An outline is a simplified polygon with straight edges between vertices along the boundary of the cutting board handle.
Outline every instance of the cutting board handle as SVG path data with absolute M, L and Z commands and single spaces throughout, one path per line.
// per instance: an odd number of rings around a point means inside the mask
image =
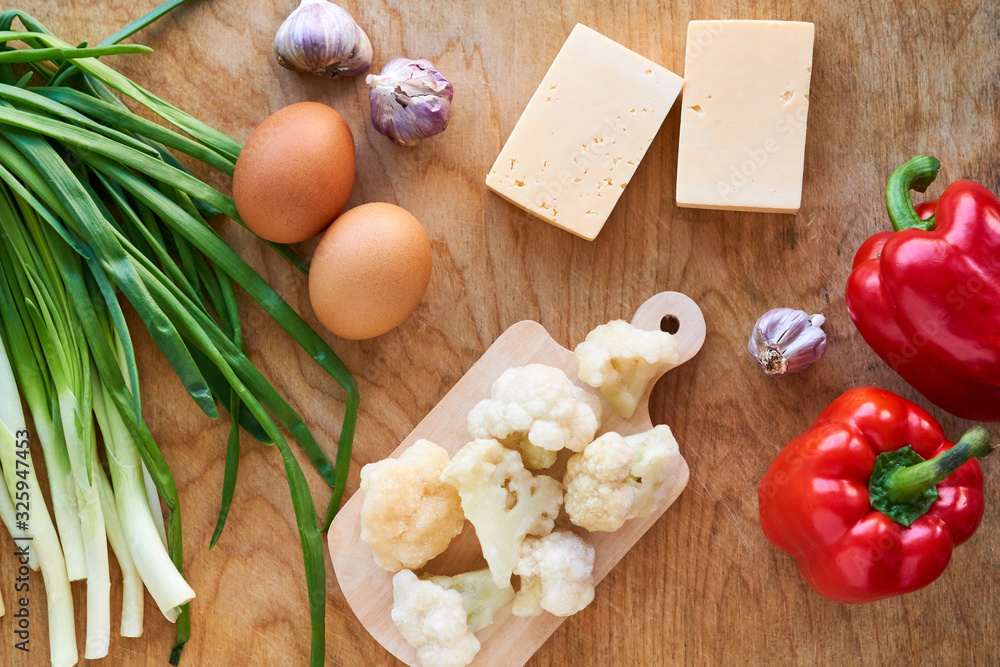
M 632 324 L 645 330 L 664 330 L 675 335 L 680 354 L 678 365 L 682 364 L 694 357 L 702 347 L 706 337 L 706 323 L 701 309 L 690 297 L 678 292 L 661 292 L 646 300 L 635 313 L 632 319 Z

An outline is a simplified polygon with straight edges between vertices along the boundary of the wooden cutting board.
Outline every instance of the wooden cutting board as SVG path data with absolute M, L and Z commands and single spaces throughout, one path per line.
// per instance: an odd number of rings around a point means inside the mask
M 480 400 L 489 398 L 492 385 L 506 369 L 539 363 L 559 368 L 579 386 L 588 389 L 578 380 L 572 351 L 557 344 L 539 323 L 527 320 L 510 326 L 392 453 L 396 458 L 415 442 L 424 438 L 442 446 L 453 455 L 470 439 L 465 417 Z M 389 616 L 393 604 L 392 575 L 375 563 L 371 547 L 361 539 L 361 507 L 364 494 L 359 491 L 346 503 L 329 530 L 329 547 L 337 580 L 351 608 L 375 639 L 392 653 L 412 667 L 420 667 L 413 649 L 403 638 Z M 509 604 L 496 614 L 493 624 L 476 634 L 483 645 L 472 667 L 503 664 L 507 667 L 521 667 L 566 619 L 545 613 L 538 617 L 515 617 Z M 680 356 L 678 366 L 690 360 L 702 348 L 706 333 L 704 317 L 696 304 L 689 298 L 673 291 L 653 295 L 637 311 L 631 323 L 640 329 L 657 330 L 672 323 Z M 663 500 L 649 516 L 627 522 L 619 531 L 586 533 L 585 540 L 595 548 L 594 580 L 597 585 L 679 496 L 689 481 L 689 467 L 682 457 L 675 483 L 664 490 Z M 432 574 L 455 574 L 481 568 L 482 558 L 475 532 L 468 521 L 462 534 L 425 569 Z M 662 372 L 653 379 L 632 417 L 625 420 L 610 410 L 605 402 L 599 433 L 613 431 L 626 436 L 653 428 L 648 412 L 649 393 Z M 556 466 L 543 472 L 561 480 L 569 453 L 563 452 Z M 573 529 L 563 512 L 556 525 Z
M 537 320 L 562 347 L 579 342 L 596 323 L 630 317 L 647 296 L 666 290 L 684 292 L 702 306 L 710 335 L 698 357 L 664 376 L 650 396 L 651 421 L 670 425 L 692 470 L 688 489 L 606 578 L 589 608 L 565 622 L 529 662 L 530 667 L 693 664 L 697 665 L 999 663 L 1000 472 L 995 459 L 985 462 L 987 512 L 979 533 L 957 550 L 942 580 L 915 594 L 855 608 L 827 602 L 808 590 L 792 560 L 767 544 L 758 525 L 756 487 L 776 452 L 847 388 L 872 383 L 928 406 L 954 438 L 968 426 L 919 399 L 862 341 L 848 318 L 842 294 L 854 252 L 869 235 L 888 228 L 881 197 L 891 169 L 920 151 L 940 158 L 944 168 L 931 194 L 953 179 L 972 178 L 1000 192 L 999 3 L 974 0 L 881 2 L 773 0 L 653 0 L 522 2 L 505 0 L 343 1 L 372 38 L 377 68 L 398 55 L 434 60 L 456 87 L 453 120 L 445 133 L 410 151 L 396 147 L 370 128 L 366 87 L 361 80 L 329 81 L 283 71 L 271 56 L 273 33 L 298 0 L 196 0 L 135 38 L 156 53 L 108 60 L 140 84 L 241 141 L 271 112 L 302 99 L 331 104 L 345 116 L 355 135 L 359 170 L 349 205 L 385 200 L 408 208 L 428 229 L 435 257 L 431 285 L 417 313 L 394 332 L 366 343 L 327 339 L 357 377 L 363 399 L 347 495 L 357 490 L 359 468 L 390 453 L 509 327 L 522 320 Z M 683 71 L 687 21 L 712 18 L 810 20 L 816 32 L 802 211 L 791 216 L 677 209 L 674 200 L 679 113 L 675 106 L 598 239 L 590 244 L 529 216 L 485 190 L 483 178 L 572 26 L 580 21 L 679 74 Z M 277 451 L 244 437 L 239 483 L 226 531 L 213 551 L 208 548 L 218 508 L 228 424 L 209 420 L 193 405 L 134 317 L 146 417 L 176 477 L 183 510 L 186 570 L 194 590 L 193 633 L 182 666 L 305 665 L 309 656 L 308 603 L 294 518 Z M 251 358 L 300 411 L 324 448 L 334 453 L 344 395 L 257 307 L 243 299 L 243 321 Z M 805 374 L 780 380 L 767 379 L 746 355 L 746 342 L 756 317 L 778 305 L 826 314 L 829 345 L 826 357 Z M 13 0 L 67 41 L 96 43 L 156 4 L 153 0 Z M 400 665 L 356 620 L 328 563 L 327 664 L 340 667 Z M 232 223 L 221 225 L 222 235 L 314 325 L 304 280 Z M 106 666 L 164 665 L 174 633 L 147 599 L 144 638 L 114 639 Z M 14 650 L 9 615 L 0 619 L 0 665 L 46 665 L 45 597 L 40 583 L 31 591 L 31 654 Z M 10 611 L 14 597 L 9 537 L 0 535 L 0 588 Z M 318 477 L 307 472 L 317 503 L 325 504 L 329 492 Z M 229 179 L 196 166 L 198 174 L 226 192 Z M 84 587 L 76 585 L 79 642 L 82 647 Z M 117 618 L 121 589 L 115 582 L 111 612 Z

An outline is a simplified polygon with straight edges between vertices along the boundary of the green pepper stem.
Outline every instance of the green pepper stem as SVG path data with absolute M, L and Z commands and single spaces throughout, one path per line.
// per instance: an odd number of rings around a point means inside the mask
M 889 177 L 886 189 L 886 204 L 890 221 L 895 231 L 914 228 L 930 231 L 934 229 L 934 217 L 921 221 L 914 208 L 910 194 L 911 189 L 923 193 L 935 179 L 940 168 L 940 162 L 935 158 L 924 155 L 918 155 L 897 168 Z
M 965 433 L 955 445 L 931 459 L 911 466 L 902 467 L 888 474 L 885 480 L 885 487 L 888 500 L 894 503 L 910 503 L 923 493 L 950 475 L 973 457 L 983 457 L 992 450 L 989 433 L 983 426 L 976 426 Z

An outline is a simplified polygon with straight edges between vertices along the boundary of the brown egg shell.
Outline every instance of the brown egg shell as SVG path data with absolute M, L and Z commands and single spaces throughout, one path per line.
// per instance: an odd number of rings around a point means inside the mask
M 320 233 L 340 214 L 347 202 L 354 182 L 356 153 L 352 133 L 344 118 L 329 106 L 312 102 L 302 102 L 285 107 L 264 120 L 249 137 L 238 158 L 233 177 L 233 196 L 239 215 L 249 228 L 261 238 L 277 243 L 294 243 L 306 240 Z
M 346 211 L 325 232 L 314 253 L 309 276 L 309 294 L 314 312 L 326 328 L 339 337 L 356 340 L 372 338 L 396 328 L 418 307 L 429 284 L 432 264 L 432 252 L 428 236 L 419 221 L 404 209 L 388 203 L 368 203 Z

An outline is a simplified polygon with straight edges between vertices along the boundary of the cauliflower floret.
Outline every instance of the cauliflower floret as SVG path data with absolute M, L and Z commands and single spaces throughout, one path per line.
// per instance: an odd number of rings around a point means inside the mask
M 600 389 L 615 412 L 628 420 L 633 414 L 651 379 L 663 369 L 676 365 L 680 359 L 677 343 L 671 334 L 661 331 L 643 330 L 622 320 L 614 320 L 591 331 L 583 342 L 576 347 L 574 354 L 580 380 L 593 387 Z
M 497 587 L 488 568 L 451 576 L 436 576 L 426 577 L 425 580 L 433 583 L 446 590 L 455 590 L 461 594 L 468 619 L 467 623 L 470 631 L 475 633 L 491 624 L 495 613 L 514 598 L 514 591 L 511 587 L 501 588 Z
M 567 530 L 558 530 L 542 538 L 527 537 L 521 545 L 521 556 L 513 573 L 521 576 L 521 587 L 514 600 L 513 614 L 519 616 L 537 616 L 544 610 L 558 616 L 569 616 L 584 609 L 594 598 L 593 570 L 595 550 L 580 537 Z
M 681 458 L 676 440 L 667 426 L 660 425 L 647 432 L 625 437 L 613 432 L 606 433 L 568 460 L 564 482 L 566 489 L 565 504 L 568 515 L 574 524 L 592 531 L 615 531 L 623 525 L 626 519 L 648 516 L 655 508 L 678 475 Z
M 603 435 L 578 454 L 569 459 L 564 479 L 566 490 L 565 504 L 567 512 L 572 522 L 591 531 L 615 531 L 623 525 L 634 499 L 635 489 L 624 482 L 629 477 L 635 456 L 631 448 L 619 434 L 610 432 Z
M 680 473 L 682 460 L 677 442 L 668 426 L 660 425 L 647 432 L 624 437 L 626 441 L 637 454 L 627 483 L 636 489 L 634 500 L 627 518 L 636 518 L 648 516 L 656 509 L 663 497 L 674 485 Z
M 524 468 L 519 453 L 504 448 L 496 439 L 477 439 L 465 445 L 453 458 L 441 475 L 441 480 L 454 486 L 459 492 L 465 515 L 473 525 L 495 584 L 501 588 L 509 588 L 511 575 L 519 557 L 521 544 L 527 534 L 546 535 L 551 532 L 562 501 L 562 484 L 556 480 L 544 475 L 534 476 Z
M 362 469 L 360 487 L 364 495 L 361 511 L 361 538 L 372 546 L 376 562 L 386 570 L 417 569 L 445 550 L 452 539 L 461 532 L 464 522 L 460 496 L 453 487 L 440 481 L 440 475 L 449 461 L 448 452 L 428 440 L 418 440 L 397 459 L 388 459 L 367 465 Z
M 461 594 L 454 590 L 446 590 L 431 582 L 419 580 L 414 573 L 404 569 L 393 577 L 393 603 L 391 617 L 405 639 L 416 650 L 418 661 L 422 667 L 463 667 L 471 663 L 480 649 L 480 643 L 467 625 L 467 617 Z
M 468 428 L 473 438 L 497 438 L 504 446 L 520 451 L 526 466 L 531 469 L 548 468 L 555 462 L 558 451 L 564 448 L 579 452 L 592 440 L 599 424 L 601 409 L 600 400 L 578 387 L 559 369 L 539 364 L 531 364 L 523 367 L 507 369 L 492 386 L 492 398 L 483 400 L 475 406 L 468 416 Z

